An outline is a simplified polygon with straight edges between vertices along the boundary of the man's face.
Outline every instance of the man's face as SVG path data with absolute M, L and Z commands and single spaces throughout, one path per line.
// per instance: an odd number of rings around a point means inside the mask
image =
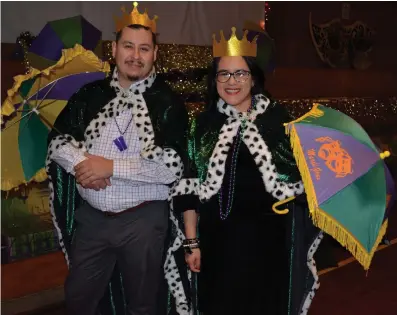
M 152 34 L 150 30 L 140 29 L 133 29 L 126 27 L 122 30 L 122 34 L 118 42 L 113 42 L 112 47 L 112 53 L 117 65 L 119 75 L 125 80 L 135 82 L 144 79 L 150 72 L 156 59 L 158 46 L 154 47 L 152 39 Z

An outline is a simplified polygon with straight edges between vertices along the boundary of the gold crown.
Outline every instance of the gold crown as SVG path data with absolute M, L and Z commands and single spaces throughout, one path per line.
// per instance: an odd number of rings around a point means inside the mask
M 149 17 L 146 10 L 146 8 L 143 14 L 139 13 L 138 8 L 137 10 L 138 3 L 134 1 L 133 5 L 133 9 L 130 14 L 127 13 L 125 8 L 124 5 L 121 9 L 124 15 L 120 18 L 115 17 L 116 29 L 117 32 L 121 31 L 123 28 L 129 25 L 133 24 L 137 24 L 150 28 L 153 33 L 156 33 L 156 19 L 157 21 L 158 17 L 156 14 L 151 21 Z
M 256 57 L 257 53 L 257 45 L 256 41 L 257 39 L 257 35 L 251 42 L 247 40 L 247 35 L 248 31 L 246 30 L 241 41 L 237 38 L 236 33 L 236 27 L 231 27 L 232 33 L 230 39 L 226 42 L 222 29 L 220 32 L 221 39 L 219 43 L 216 40 L 215 34 L 213 34 L 213 57 L 234 56 L 249 56 Z

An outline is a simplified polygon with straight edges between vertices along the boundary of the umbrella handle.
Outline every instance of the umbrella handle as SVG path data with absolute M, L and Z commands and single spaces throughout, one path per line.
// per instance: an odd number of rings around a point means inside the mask
M 381 153 L 380 154 L 380 158 L 383 159 L 390 157 L 390 152 L 389 151 L 385 151 Z
M 278 210 L 276 208 L 281 205 L 285 204 L 295 199 L 295 196 L 293 196 L 288 198 L 277 202 L 273 204 L 272 209 L 274 213 L 281 215 L 288 214 L 289 212 L 289 210 L 288 209 Z

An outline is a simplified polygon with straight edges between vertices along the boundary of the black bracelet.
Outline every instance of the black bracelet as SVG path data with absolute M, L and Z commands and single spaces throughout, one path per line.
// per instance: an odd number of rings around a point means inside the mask
M 185 245 L 199 243 L 199 239 L 198 238 L 195 238 L 191 239 L 187 239 L 183 240 L 182 244 Z
M 199 243 L 195 243 L 193 244 L 183 245 L 184 250 L 186 254 L 192 254 L 192 249 L 196 249 L 199 248 Z

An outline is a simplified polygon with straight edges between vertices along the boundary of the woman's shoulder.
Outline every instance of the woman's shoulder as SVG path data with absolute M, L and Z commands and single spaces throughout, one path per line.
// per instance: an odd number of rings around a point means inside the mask
M 286 123 L 291 122 L 292 118 L 287 109 L 286 106 L 272 99 L 268 99 L 269 101 L 264 117 L 265 117 L 274 123 Z
M 225 120 L 222 114 L 212 109 L 206 109 L 196 115 L 195 120 L 196 124 L 204 127 L 208 127 L 214 124 L 218 124 Z

